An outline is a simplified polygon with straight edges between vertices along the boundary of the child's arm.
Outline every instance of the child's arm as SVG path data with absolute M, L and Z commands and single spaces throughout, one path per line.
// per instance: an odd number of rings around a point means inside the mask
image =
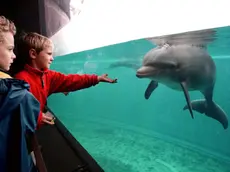
M 69 92 L 79 90 L 93 86 L 97 85 L 100 82 L 116 83 L 117 80 L 108 78 L 106 74 L 99 76 L 92 74 L 93 75 L 85 74 L 80 75 L 78 74 L 70 74 L 66 75 L 62 73 L 50 70 L 49 73 L 50 87 L 49 94 L 60 92 Z

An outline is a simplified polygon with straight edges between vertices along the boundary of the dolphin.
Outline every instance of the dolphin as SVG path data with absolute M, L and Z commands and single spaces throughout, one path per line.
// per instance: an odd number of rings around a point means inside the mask
M 188 45 L 184 44 L 177 45 L 163 46 L 159 48 L 154 48 L 147 52 L 144 57 L 142 62 L 142 66 L 136 71 L 136 76 L 139 78 L 147 78 L 151 80 L 145 92 L 145 98 L 149 99 L 153 91 L 158 87 L 158 83 L 164 84 L 166 86 L 174 90 L 183 91 L 187 103 L 184 107 L 183 110 L 189 109 L 192 118 L 194 118 L 192 109 L 193 110 L 212 118 L 220 122 L 225 130 L 228 128 L 228 119 L 226 113 L 222 110 L 220 106 L 216 104 L 213 100 L 213 92 L 215 84 L 216 76 L 216 67 L 214 62 L 212 58 L 205 49 L 197 46 Z M 200 91 L 203 95 L 205 99 L 190 101 L 189 91 Z

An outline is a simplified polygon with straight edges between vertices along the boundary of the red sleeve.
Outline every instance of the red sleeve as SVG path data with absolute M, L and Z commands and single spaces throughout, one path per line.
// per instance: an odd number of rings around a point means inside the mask
M 70 74 L 66 75 L 62 73 L 50 70 L 49 73 L 48 78 L 50 81 L 50 87 L 49 94 L 60 92 L 67 92 L 79 90 L 93 86 L 94 86 L 99 83 L 98 78 L 98 76 L 93 74 L 92 75 L 84 74 L 81 75 L 77 74 Z

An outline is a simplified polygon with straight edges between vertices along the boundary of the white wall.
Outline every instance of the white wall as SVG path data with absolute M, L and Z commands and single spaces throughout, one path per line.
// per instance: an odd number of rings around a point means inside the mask
M 99 47 L 142 38 L 165 35 L 170 34 L 196 30 L 226 26 L 230 25 L 230 1 L 228 0 L 85 0 L 82 6 L 81 13 L 59 32 L 51 38 L 54 42 L 56 46 L 56 55 L 61 55 L 69 53 L 82 51 Z

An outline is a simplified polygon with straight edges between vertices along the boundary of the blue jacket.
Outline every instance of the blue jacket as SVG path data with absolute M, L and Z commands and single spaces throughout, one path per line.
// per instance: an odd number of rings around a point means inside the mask
M 26 140 L 26 133 L 31 133 L 35 132 L 35 130 L 40 109 L 40 104 L 29 91 L 29 86 L 25 81 L 7 78 L 3 79 L 0 79 L 0 140 L 0 172 L 5 172 L 9 170 L 9 159 L 16 158 L 9 155 L 13 155 L 15 150 L 19 150 L 19 161 L 12 161 L 18 164 L 21 169 L 20 171 L 18 168 L 18 172 L 32 172 L 34 168 L 31 156 L 28 152 Z M 18 123 L 18 128 L 13 124 Z M 15 143 L 14 140 L 18 140 L 18 144 Z M 9 146 L 14 144 L 17 146 L 11 147 Z M 15 139 L 17 134 L 19 139 Z M 18 149 L 14 148 L 18 146 Z

